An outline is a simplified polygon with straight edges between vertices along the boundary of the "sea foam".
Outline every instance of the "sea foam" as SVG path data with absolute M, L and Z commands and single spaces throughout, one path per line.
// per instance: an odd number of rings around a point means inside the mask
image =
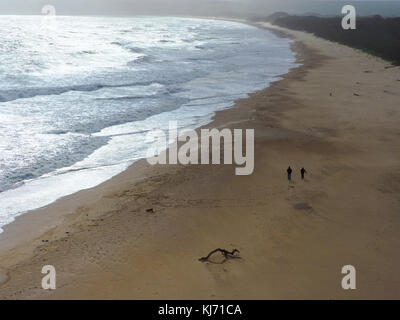
M 149 146 L 145 138 L 149 130 L 166 129 L 170 120 L 177 120 L 180 127 L 197 127 L 210 121 L 215 111 L 231 107 L 236 99 L 243 98 L 249 93 L 263 88 L 293 67 L 295 59 L 288 40 L 275 36 L 271 32 L 240 23 L 199 19 L 148 17 L 122 18 L 87 17 L 57 17 L 57 29 L 44 31 L 40 17 L 10 16 L 0 20 L 0 35 L 2 39 L 0 56 L 0 192 L 0 227 L 12 221 L 17 216 L 27 211 L 44 206 L 62 197 L 83 189 L 94 187 L 121 172 L 136 160 L 145 157 Z

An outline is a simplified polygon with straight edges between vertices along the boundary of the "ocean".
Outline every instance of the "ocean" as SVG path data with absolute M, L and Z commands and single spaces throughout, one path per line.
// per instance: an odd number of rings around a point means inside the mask
M 167 129 L 169 120 L 177 121 L 180 128 L 194 128 L 209 122 L 216 111 L 231 107 L 236 99 L 245 97 L 250 93 L 266 87 L 295 65 L 295 55 L 290 49 L 290 40 L 278 37 L 268 31 L 244 24 L 226 21 L 167 17 L 76 17 L 58 16 L 51 19 L 40 16 L 1 16 L 0 29 L 0 227 L 12 222 L 16 216 L 51 203 L 60 198 L 78 191 L 96 186 L 123 171 L 136 160 L 144 158 L 150 145 L 145 138 L 150 130 Z

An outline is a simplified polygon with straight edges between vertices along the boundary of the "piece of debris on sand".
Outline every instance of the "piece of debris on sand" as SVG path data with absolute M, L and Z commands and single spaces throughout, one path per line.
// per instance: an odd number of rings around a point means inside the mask
M 235 254 L 241 252 L 237 249 L 230 251 L 224 249 L 218 248 L 209 253 L 208 255 L 199 259 L 200 262 L 207 262 L 217 264 L 221 264 L 226 262 L 227 260 L 232 259 L 240 259 L 241 257 Z

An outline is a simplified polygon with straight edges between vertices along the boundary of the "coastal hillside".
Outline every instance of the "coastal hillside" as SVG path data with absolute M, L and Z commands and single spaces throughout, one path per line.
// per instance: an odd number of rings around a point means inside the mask
M 378 56 L 395 64 L 400 66 L 400 18 L 384 18 L 378 15 L 367 17 L 357 17 L 357 28 L 354 30 L 345 30 L 341 28 L 341 21 L 342 17 L 324 17 L 311 15 L 309 16 L 303 16 L 291 15 L 282 13 L 275 13 L 266 19 L 273 24 L 295 30 L 308 32 L 322 38 L 359 49 L 371 54 Z

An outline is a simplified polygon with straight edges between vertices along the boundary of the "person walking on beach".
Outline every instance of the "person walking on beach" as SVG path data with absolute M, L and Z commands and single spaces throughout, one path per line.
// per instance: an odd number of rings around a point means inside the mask
M 291 179 L 292 170 L 290 166 L 289 166 L 287 170 L 288 178 L 289 182 Z
M 304 176 L 306 172 L 307 174 L 307 171 L 303 168 L 305 167 L 301 168 L 300 173 L 301 171 L 301 179 L 304 180 Z

